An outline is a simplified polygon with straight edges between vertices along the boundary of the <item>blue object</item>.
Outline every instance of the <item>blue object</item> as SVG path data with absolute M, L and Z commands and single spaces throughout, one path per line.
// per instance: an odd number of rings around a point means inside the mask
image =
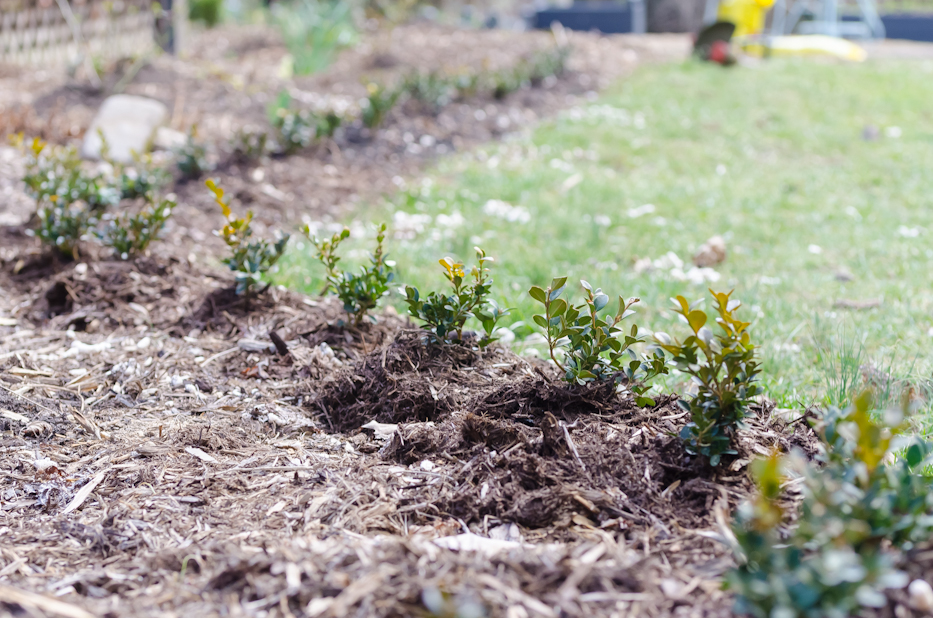
M 925 42 L 933 42 L 933 14 L 915 13 L 896 13 L 879 16 L 885 30 L 885 38 L 909 40 Z M 858 16 L 844 15 L 840 18 L 844 22 L 852 22 L 857 20 Z
M 915 14 L 906 13 L 898 14 L 881 15 L 881 19 L 884 24 L 887 38 L 892 39 L 902 39 L 918 41 L 933 42 L 933 14 Z
M 570 8 L 549 8 L 537 12 L 534 17 L 534 27 L 538 29 L 550 29 L 552 22 L 557 22 L 567 29 L 586 31 L 596 30 L 606 34 L 623 33 L 630 33 L 636 31 L 634 27 L 633 10 L 631 4 L 608 1 L 591 1 L 575 2 Z

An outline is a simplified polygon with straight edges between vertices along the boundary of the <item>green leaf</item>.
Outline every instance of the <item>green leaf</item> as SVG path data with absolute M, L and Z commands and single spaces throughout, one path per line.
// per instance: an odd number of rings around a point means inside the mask
M 609 300 L 609 296 L 605 294 L 597 294 L 594 299 L 594 306 L 597 312 L 601 310 L 608 304 Z
M 686 318 L 692 329 L 696 332 L 706 324 L 707 320 L 707 316 L 703 311 L 697 310 L 686 312 Z
M 552 279 L 550 286 L 549 286 L 551 290 L 557 290 L 562 289 L 565 285 L 568 277 L 558 277 Z
M 923 459 L 923 453 L 921 447 L 917 444 L 913 444 L 907 449 L 906 456 L 906 461 L 910 467 L 915 467 L 921 463 Z
M 567 302 L 562 299 L 557 299 L 551 303 L 550 312 L 552 316 L 556 317 L 560 316 L 567 310 L 568 306 Z
M 548 320 L 544 316 L 535 314 L 533 317 L 534 322 L 543 328 L 548 329 Z
M 543 304 L 545 304 L 547 300 L 547 296 L 546 291 L 541 288 L 537 286 L 532 286 L 529 290 L 529 295 L 534 299 Z

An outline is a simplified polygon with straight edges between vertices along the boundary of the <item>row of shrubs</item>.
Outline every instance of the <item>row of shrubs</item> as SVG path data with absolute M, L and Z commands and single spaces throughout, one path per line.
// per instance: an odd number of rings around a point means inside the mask
M 78 258 L 79 243 L 92 235 L 124 260 L 142 253 L 161 232 L 176 205 L 174 194 L 161 196 L 159 192 L 169 179 L 165 169 L 153 165 L 149 156 L 138 157 L 133 167 L 112 163 L 112 170 L 87 171 L 75 147 L 52 147 L 35 137 L 29 144 L 24 181 L 28 193 L 36 200 L 35 227 L 34 233 L 61 256 L 70 259 Z M 124 199 L 141 200 L 144 205 L 135 213 L 126 212 L 116 215 L 109 211 Z M 107 157 L 106 142 L 102 156 Z M 22 135 L 16 138 L 22 144 Z
M 300 108 L 286 91 L 281 92 L 269 109 L 272 132 L 254 128 L 241 128 L 233 136 L 228 148 L 233 160 L 243 162 L 256 161 L 267 155 L 290 155 L 323 139 L 332 138 L 340 128 L 354 125 L 372 131 L 383 125 L 390 112 L 400 103 L 407 100 L 417 101 L 434 113 L 453 101 L 468 99 L 484 93 L 499 100 L 522 87 L 539 85 L 545 78 L 562 75 L 570 48 L 556 47 L 539 51 L 508 68 L 492 72 L 465 72 L 450 74 L 439 71 L 411 73 L 393 87 L 373 82 L 367 83 L 367 96 L 361 100 L 358 113 L 339 113 L 335 110 L 317 111 Z M 197 126 L 192 126 L 185 144 L 175 150 L 176 164 L 183 178 L 190 179 L 198 178 L 212 170 L 213 166 L 208 159 L 206 146 L 197 138 Z
M 361 101 L 358 115 L 341 115 L 332 110 L 320 112 L 297 108 L 287 93 L 280 94 L 270 113 L 275 134 L 273 141 L 266 133 L 241 131 L 235 136 L 232 151 L 243 159 L 255 159 L 273 150 L 286 154 L 308 147 L 315 141 L 333 136 L 337 129 L 357 121 L 364 128 L 374 130 L 380 127 L 394 107 L 405 100 L 417 101 L 434 114 L 451 102 L 468 99 L 484 93 L 499 100 L 524 87 L 536 86 L 549 77 L 562 75 L 570 49 L 565 47 L 556 47 L 539 51 L 510 67 L 498 71 L 464 72 L 451 74 L 440 71 L 411 73 L 393 87 L 373 82 L 367 84 L 367 96 Z
M 530 296 L 542 306 L 543 313 L 533 318 L 544 330 L 550 355 L 568 383 L 583 384 L 595 381 L 623 382 L 640 406 L 655 404 L 647 395 L 651 379 L 668 372 L 664 351 L 672 354 L 674 367 L 693 376 L 701 384 L 700 395 L 689 407 L 693 421 L 683 433 L 690 452 L 707 457 L 714 467 L 724 454 L 732 453 L 730 441 L 748 402 L 756 395 L 757 362 L 746 324 L 733 316 L 739 304 L 726 294 L 713 294 L 723 333 L 714 334 L 706 325 L 706 314 L 679 297 L 679 310 L 695 332 L 682 343 L 658 333 L 652 355 L 636 353 L 634 345 L 645 341 L 635 324 L 625 332 L 620 323 L 631 315 L 638 300 L 619 297 L 615 316 L 604 316 L 610 297 L 583 280 L 585 295 L 581 304 L 566 301 L 567 277 L 555 278 L 547 288 L 531 287 Z M 111 177 L 85 171 L 73 147 L 49 150 L 40 140 L 32 140 L 25 182 L 37 203 L 37 237 L 65 257 L 76 259 L 79 243 L 89 232 L 123 260 L 143 253 L 162 230 L 175 204 L 171 197 L 156 197 L 164 178 L 142 160 L 132 169 L 117 165 Z M 508 313 L 491 298 L 490 257 L 476 247 L 477 264 L 466 273 L 463 264 L 446 257 L 439 261 L 452 290 L 422 294 L 416 287 L 404 286 L 409 314 L 423 322 L 433 343 L 464 344 L 469 338 L 463 332 L 468 319 L 475 316 L 483 331 L 475 343 L 481 349 L 495 341 L 497 323 Z M 348 228 L 328 239 L 317 239 L 306 225 L 301 231 L 317 249 L 317 258 L 325 268 L 328 286 L 339 298 L 354 325 L 359 325 L 388 293 L 394 278 L 393 263 L 387 260 L 383 249 L 386 227 L 381 225 L 369 263 L 356 273 L 341 269 L 338 247 L 350 234 Z M 211 179 L 206 182 L 226 220 L 217 233 L 227 244 L 230 254 L 222 260 L 234 273 L 237 293 L 249 297 L 284 253 L 290 235 L 279 233 L 275 239 L 254 238 L 251 211 L 241 218 L 233 212 L 222 188 Z M 136 214 L 111 215 L 107 210 L 126 198 L 142 198 L 144 205 Z
M 34 138 L 28 146 L 27 170 L 24 179 L 27 189 L 36 200 L 38 224 L 35 232 L 43 242 L 54 247 L 59 254 L 71 259 L 76 257 L 80 241 L 91 235 L 124 259 L 143 253 L 164 227 L 176 204 L 173 195 L 160 196 L 160 192 L 170 179 L 169 170 L 154 165 L 150 156 L 140 156 L 129 166 L 108 160 L 105 140 L 102 155 L 111 165 L 112 172 L 87 170 L 74 147 L 54 147 Z M 539 52 L 509 68 L 489 73 L 464 73 L 449 75 L 439 72 L 411 74 L 394 88 L 372 83 L 367 86 L 368 95 L 362 102 L 358 120 L 366 129 L 375 129 L 383 123 L 387 115 L 402 99 L 414 99 L 436 110 L 454 100 L 470 97 L 484 90 L 498 99 L 526 85 L 533 85 L 550 76 L 562 74 L 569 50 L 563 46 Z M 274 133 L 240 130 L 233 137 L 231 150 L 235 159 L 250 161 L 274 152 L 288 154 L 334 134 L 340 127 L 356 120 L 332 111 L 320 113 L 295 108 L 287 93 L 282 93 L 270 111 Z M 175 162 L 181 176 L 186 179 L 198 178 L 213 169 L 205 145 L 197 139 L 197 126 L 192 126 L 185 143 L 175 151 Z M 123 200 L 141 198 L 145 205 L 135 213 L 115 216 L 107 211 Z M 258 256 L 243 257 L 247 263 Z M 23 145 L 21 134 L 17 139 Z
M 533 286 L 528 295 L 541 305 L 542 313 L 533 316 L 545 334 L 550 356 L 567 383 L 581 385 L 593 382 L 614 382 L 633 396 L 638 406 L 656 405 L 648 395 L 651 380 L 669 371 L 669 365 L 692 377 L 699 387 L 699 395 L 689 403 L 681 402 L 692 417 L 682 434 L 689 453 L 706 458 L 715 467 L 724 455 L 735 454 L 731 442 L 748 405 L 758 393 L 756 382 L 760 369 L 746 323 L 734 315 L 741 303 L 727 294 L 713 292 L 717 331 L 707 326 L 707 313 L 678 296 L 675 311 L 683 316 L 693 332 L 681 342 L 664 333 L 655 333 L 650 354 L 636 352 L 636 345 L 648 342 L 636 324 L 624 330 L 621 323 L 635 313 L 632 308 L 640 299 L 618 297 L 609 313 L 610 296 L 585 281 L 580 281 L 584 294 L 579 305 L 568 299 L 567 277 L 557 277 L 545 288 Z M 510 312 L 492 299 L 491 257 L 476 246 L 476 264 L 468 269 L 447 256 L 438 261 L 450 286 L 448 290 L 424 293 L 409 284 L 403 287 L 409 314 L 423 323 L 430 343 L 485 347 L 495 341 L 498 321 Z M 389 292 L 395 279 L 394 262 L 387 260 L 383 245 L 387 226 L 379 225 L 375 245 L 368 262 L 356 272 L 341 269 L 338 248 L 351 234 L 346 228 L 327 239 L 317 238 L 306 224 L 300 232 L 310 240 L 326 273 L 327 290 L 339 297 L 350 323 L 358 327 Z M 242 219 L 233 214 L 221 188 L 210 180 L 206 182 L 228 221 L 220 233 L 232 251 L 224 261 L 235 274 L 238 294 L 250 295 L 283 253 L 289 236 L 280 234 L 277 240 L 252 238 L 250 211 Z M 475 335 L 464 330 L 469 318 L 476 318 L 483 332 Z M 673 356 L 668 362 L 665 351 Z
M 872 395 L 866 391 L 847 410 L 829 409 L 813 424 L 823 443 L 814 462 L 799 453 L 773 456 L 753 462 L 750 468 L 759 490 L 757 496 L 739 509 L 733 527 L 735 557 L 740 565 L 727 576 L 727 585 L 737 593 L 737 610 L 760 618 L 847 617 L 863 608 L 887 605 L 886 589 L 906 587 L 910 578 L 898 568 L 906 552 L 933 534 L 933 492 L 923 471 L 933 464 L 933 445 L 908 434 L 912 401 L 908 394 L 902 413 L 886 416 L 882 424 L 872 420 Z M 624 330 L 620 324 L 633 315 L 638 299 L 610 296 L 582 280 L 582 301 L 574 304 L 565 277 L 557 277 L 546 287 L 532 286 L 528 295 L 542 307 L 533 320 L 543 329 L 550 357 L 568 384 L 615 383 L 618 391 L 630 393 L 638 406 L 656 405 L 648 395 L 650 381 L 674 368 L 698 386 L 696 395 L 678 402 L 691 418 L 680 434 L 685 450 L 716 468 L 725 456 L 736 455 L 735 438 L 749 407 L 759 393 L 757 347 L 751 340 L 750 325 L 736 316 L 741 304 L 728 293 L 712 292 L 714 318 L 679 295 L 673 305 L 690 330 L 682 341 L 657 331 L 649 342 L 635 324 Z M 485 347 L 495 339 L 497 321 L 508 312 L 492 300 L 491 257 L 476 247 L 476 264 L 467 271 L 463 264 L 446 257 L 439 261 L 450 288 L 425 294 L 412 286 L 403 286 L 409 314 L 423 323 L 429 344 Z M 315 238 L 307 227 L 301 231 L 310 239 L 327 274 L 328 290 L 340 299 L 351 323 L 359 325 L 388 293 L 395 275 L 382 247 L 387 227 L 380 225 L 368 264 L 353 273 L 339 268 L 338 248 L 351 235 L 347 228 L 328 239 Z M 801 479 L 802 503 L 799 515 L 783 511 L 782 495 L 790 477 Z M 470 317 L 475 317 L 483 329 L 477 336 L 464 330 Z M 650 354 L 635 351 L 636 343 L 654 347 Z

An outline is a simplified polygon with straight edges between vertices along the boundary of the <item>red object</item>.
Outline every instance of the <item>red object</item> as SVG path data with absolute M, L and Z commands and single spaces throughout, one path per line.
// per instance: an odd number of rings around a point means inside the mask
M 729 61 L 729 43 L 720 40 L 712 42 L 709 53 L 709 60 L 724 65 Z

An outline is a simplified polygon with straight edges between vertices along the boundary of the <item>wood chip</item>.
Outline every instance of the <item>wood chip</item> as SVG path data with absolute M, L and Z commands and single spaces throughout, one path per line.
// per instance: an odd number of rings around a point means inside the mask
M 67 618 L 95 618 L 94 615 L 76 606 L 41 595 L 0 584 L 0 601 L 9 604 L 18 605 L 24 608 L 39 610 L 46 613 Z
M 8 370 L 10 374 L 21 376 L 34 376 L 51 377 L 55 374 L 50 370 L 36 370 L 20 367 L 15 367 Z
M 82 487 L 62 512 L 62 514 L 67 514 L 75 510 L 80 507 L 95 488 L 102 482 L 109 471 L 109 469 L 99 473 L 90 481 Z
M 22 423 L 29 423 L 29 418 L 21 414 L 5 409 L 0 409 L 0 416 L 8 419 L 9 420 L 16 421 Z
M 215 464 L 220 463 L 216 459 L 202 450 L 198 448 L 194 447 L 186 447 L 185 452 L 199 459 L 208 463 L 213 463 Z

